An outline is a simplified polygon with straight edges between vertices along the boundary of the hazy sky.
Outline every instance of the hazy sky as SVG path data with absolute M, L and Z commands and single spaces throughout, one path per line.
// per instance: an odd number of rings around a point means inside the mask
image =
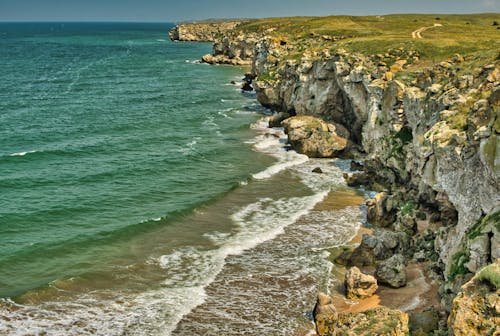
M 263 17 L 284 16 L 333 15 L 339 14 L 358 15 L 401 13 L 463 13 L 500 12 L 500 0 L 322 0 L 170 0 L 0 0 L 0 21 L 126 21 L 155 22 L 171 22 L 209 18 Z

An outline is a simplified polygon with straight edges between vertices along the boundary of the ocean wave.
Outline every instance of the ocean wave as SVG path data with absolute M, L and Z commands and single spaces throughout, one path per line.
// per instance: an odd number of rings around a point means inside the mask
M 32 150 L 30 151 L 18 152 L 10 154 L 8 155 L 12 157 L 19 156 L 26 156 L 24 155 L 40 152 L 37 150 Z
M 183 154 L 184 155 L 188 155 L 194 153 L 196 150 L 196 146 L 201 138 L 199 137 L 194 137 L 190 142 L 186 143 L 183 147 L 178 149 L 178 152 Z
M 290 155 L 285 155 L 281 157 L 282 161 L 269 167 L 263 171 L 252 175 L 253 178 L 258 180 L 270 178 L 276 174 L 294 166 L 302 164 L 309 160 L 307 156 L 294 153 L 290 153 Z
M 238 255 L 276 237 L 284 232 L 285 228 L 294 223 L 301 217 L 306 215 L 313 209 L 315 205 L 326 197 L 328 190 L 310 196 L 274 199 L 270 198 L 263 198 L 242 208 L 234 213 L 231 217 L 238 228 L 236 232 L 232 233 L 213 232 L 205 235 L 218 247 L 211 250 L 206 250 L 194 247 L 185 247 L 160 257 L 159 263 L 164 270 L 167 280 L 164 281 L 164 286 L 171 288 L 178 288 L 183 287 L 197 290 L 199 300 L 185 300 L 181 311 L 175 315 L 178 320 L 170 319 L 175 325 L 166 326 L 167 330 L 171 331 L 175 330 L 175 326 L 182 318 L 186 314 L 204 302 L 201 298 L 206 297 L 205 288 L 214 281 L 225 265 L 227 257 Z M 184 292 L 186 299 L 192 295 L 188 290 Z
M 253 178 L 258 179 L 267 179 L 278 173 L 297 165 L 300 165 L 310 160 L 306 155 L 300 154 L 292 150 L 288 150 L 285 145 L 287 141 L 287 137 L 282 129 L 268 128 L 268 118 L 264 118 L 251 126 L 260 134 L 252 141 L 253 147 L 256 151 L 262 152 L 272 156 L 278 159 L 277 163 L 258 173 L 252 175 Z

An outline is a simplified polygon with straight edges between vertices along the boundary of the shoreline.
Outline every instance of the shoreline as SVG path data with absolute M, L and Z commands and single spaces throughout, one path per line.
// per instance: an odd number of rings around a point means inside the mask
M 369 298 L 354 300 L 346 298 L 343 282 L 347 271 L 350 267 L 338 263 L 334 260 L 330 260 L 332 264 L 329 277 L 335 284 L 327 289 L 338 314 L 347 315 L 361 313 L 385 307 L 391 309 L 401 311 L 408 314 L 423 313 L 429 306 L 438 307 L 439 312 L 445 311 L 440 302 L 439 291 L 439 282 L 431 279 L 427 269 L 432 262 L 410 262 L 406 269 L 407 284 L 400 288 L 392 288 L 386 285 L 379 284 L 377 291 Z M 349 185 L 345 190 L 332 191 L 320 202 L 313 209 L 329 210 L 336 210 L 346 208 L 350 206 L 357 206 L 361 207 L 370 199 L 366 191 Z M 336 257 L 340 255 L 339 251 L 352 251 L 359 246 L 364 235 L 375 236 L 376 225 L 366 226 L 367 220 L 366 212 L 362 212 L 363 216 L 361 223 L 353 237 L 345 243 L 329 249 L 338 253 Z M 363 273 L 374 276 L 375 267 L 371 266 L 359 267 Z M 302 336 L 318 336 L 316 329 L 306 331 L 302 330 L 296 331 Z M 420 232 L 429 225 L 423 221 L 419 221 L 418 225 Z M 211 65 L 228 65 L 233 66 L 236 64 L 214 63 Z M 330 199 L 338 199 L 340 203 L 334 203 Z M 331 251 L 328 260 L 333 256 Z M 336 198 L 340 194 L 343 198 Z M 272 130 L 270 124 L 268 130 Z M 260 102 L 261 106 L 266 107 Z
M 376 279 L 369 277 L 356 285 L 369 296 L 376 288 L 370 285 L 376 280 L 400 289 L 380 287 L 371 303 L 361 302 L 364 308 L 386 305 L 408 311 L 411 316 L 396 309 L 377 308 L 368 313 L 338 314 L 331 297 L 321 292 L 314 310 L 318 333 L 330 336 L 336 328 L 347 331 L 357 324 L 357 333 L 386 334 L 388 329 L 399 336 L 410 332 L 462 332 L 464 319 L 486 323 L 492 315 L 466 312 L 457 318 L 457 301 L 476 276 L 500 257 L 499 148 L 500 64 L 499 51 L 491 47 L 490 39 L 497 36 L 498 16 L 491 14 L 438 15 L 408 14 L 359 17 L 312 17 L 264 19 L 242 24 L 213 36 L 213 53 L 202 57 L 204 62 L 212 64 L 252 64 L 251 76 L 258 101 L 277 113 L 271 124 L 285 127 L 291 147 L 310 157 L 364 159 L 353 174 L 344 176 L 351 187 L 362 186 L 380 192 L 367 202 L 367 219 L 375 228 L 374 234 L 365 237 L 354 251 L 343 254 L 344 263 L 359 267 L 367 273 L 376 273 Z M 419 39 L 419 44 L 407 44 L 414 31 L 433 25 L 441 28 Z M 460 42 L 461 48 L 443 48 L 451 39 Z M 204 31 L 193 24 L 188 27 L 194 36 Z M 352 304 L 337 300 L 344 310 L 355 310 Z M 419 313 L 427 302 L 430 310 Z M 337 268 L 337 278 L 342 278 L 342 271 Z M 343 34 L 347 25 L 353 31 Z M 361 281 L 357 274 L 352 281 Z

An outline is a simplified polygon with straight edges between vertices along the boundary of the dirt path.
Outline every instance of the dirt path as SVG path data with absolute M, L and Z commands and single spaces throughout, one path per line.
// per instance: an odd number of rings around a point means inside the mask
M 423 27 L 420 28 L 412 32 L 412 38 L 417 39 L 421 39 L 423 38 L 421 34 L 423 32 L 431 28 L 436 27 L 440 27 L 443 25 L 439 23 L 435 23 L 433 26 Z

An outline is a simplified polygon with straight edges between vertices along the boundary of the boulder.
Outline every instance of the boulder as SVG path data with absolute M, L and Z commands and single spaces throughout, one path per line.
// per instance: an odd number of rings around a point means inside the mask
M 375 275 L 378 280 L 382 283 L 386 284 L 394 288 L 397 288 L 405 286 L 407 281 L 406 278 L 406 268 L 404 256 L 400 254 L 396 254 L 388 259 L 379 263 L 377 267 Z
M 497 335 L 500 330 L 500 258 L 496 262 L 484 268 L 480 271 L 467 283 L 463 286 L 461 291 L 453 301 L 452 310 L 448 319 L 448 325 L 455 336 Z
M 367 219 L 370 223 L 375 224 L 382 227 L 386 227 L 390 225 L 395 221 L 396 217 L 396 208 L 393 203 L 391 197 L 385 192 L 376 194 L 374 198 L 367 201 Z
M 313 173 L 322 174 L 323 172 L 323 170 L 319 167 L 317 167 L 312 170 Z
M 242 86 L 242 91 L 246 92 L 250 92 L 254 90 L 251 84 L 252 83 L 244 82 Z
M 310 157 L 317 157 L 321 158 L 332 157 L 346 148 L 348 140 L 347 139 L 348 135 L 343 127 L 336 125 L 327 123 L 320 119 L 309 116 L 294 116 L 283 121 L 282 123 L 288 136 L 289 141 L 295 150 Z M 341 136 L 339 133 L 343 133 Z
M 354 250 L 346 259 L 347 260 L 346 264 L 353 266 L 367 266 L 374 265 L 376 261 L 384 260 L 395 254 L 403 252 L 408 249 L 409 244 L 409 236 L 403 232 L 395 232 L 384 230 L 377 230 L 374 235 L 364 234 L 362 237 L 361 243 Z
M 333 335 L 334 329 L 333 327 L 338 317 L 337 311 L 333 303 L 333 299 L 328 295 L 324 293 L 319 293 L 315 307 L 313 311 L 314 320 L 316 325 L 317 332 L 319 336 L 329 335 Z
M 352 299 L 360 299 L 370 297 L 375 293 L 378 287 L 377 281 L 372 275 L 363 274 L 357 267 L 353 267 L 349 269 L 345 276 L 344 284 L 346 289 L 346 294 L 347 298 Z
M 351 187 L 366 186 L 370 186 L 372 181 L 372 177 L 365 173 L 344 173 L 343 176 L 346 181 L 347 185 Z

